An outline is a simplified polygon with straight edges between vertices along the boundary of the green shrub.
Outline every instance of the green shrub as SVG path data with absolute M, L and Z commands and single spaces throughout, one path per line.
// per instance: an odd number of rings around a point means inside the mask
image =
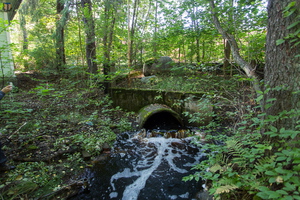
M 289 112 L 283 112 L 276 116 L 268 116 L 259 113 L 259 117 L 250 116 L 239 124 L 239 128 L 233 134 L 233 136 L 210 136 L 209 139 L 221 141 L 224 145 L 206 144 L 203 148 L 209 152 L 208 160 L 203 161 L 193 168 L 200 171 L 183 179 L 186 181 L 194 179 L 198 180 L 203 179 L 205 180 L 210 193 L 217 199 L 230 199 L 234 197 L 242 199 L 280 199 L 284 200 L 289 199 L 300 199 L 300 153 L 298 139 L 300 131 L 299 129 L 300 125 L 296 126 L 294 130 L 287 130 L 283 128 L 279 130 L 272 125 L 277 120 L 283 118 L 291 118 L 299 115 L 299 111 L 293 110 Z

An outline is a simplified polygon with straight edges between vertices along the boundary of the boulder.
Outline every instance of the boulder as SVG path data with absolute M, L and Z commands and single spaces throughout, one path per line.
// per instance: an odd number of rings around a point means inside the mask
M 172 67 L 173 60 L 170 57 L 166 56 L 162 56 L 162 57 L 155 59 L 151 59 L 146 61 L 143 66 L 143 72 L 145 76 L 147 76 L 169 72 Z

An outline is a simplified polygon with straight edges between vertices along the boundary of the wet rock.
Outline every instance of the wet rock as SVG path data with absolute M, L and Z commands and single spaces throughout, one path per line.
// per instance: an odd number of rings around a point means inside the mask
M 208 141 L 207 142 L 206 137 L 207 133 L 198 131 L 197 131 L 193 134 L 197 137 L 198 137 L 200 142 L 203 143 L 207 143 Z
M 141 80 L 142 83 L 150 83 L 155 81 L 156 77 L 155 75 L 152 76 L 142 77 Z
M 80 153 L 82 153 L 82 156 L 85 161 L 90 160 L 91 156 L 92 155 L 88 153 L 88 152 L 84 150 Z
M 109 153 L 111 152 L 111 148 L 109 144 L 108 143 L 104 143 L 102 149 L 102 153 L 110 154 Z
M 145 138 L 147 136 L 147 132 L 146 129 L 141 129 L 141 130 L 137 135 L 142 138 Z
M 149 76 L 151 75 L 164 73 L 169 72 L 172 67 L 173 60 L 169 57 L 167 56 L 163 56 L 159 58 L 154 58 L 146 61 L 143 67 L 143 72 L 145 76 Z
M 195 199 L 198 200 L 213 200 L 213 199 L 212 195 L 208 195 L 210 194 L 205 190 L 198 192 L 196 195 Z
M 94 164 L 105 161 L 109 158 L 110 155 L 108 154 L 103 154 L 99 155 L 99 156 L 95 158 L 96 159 L 92 161 L 92 164 Z

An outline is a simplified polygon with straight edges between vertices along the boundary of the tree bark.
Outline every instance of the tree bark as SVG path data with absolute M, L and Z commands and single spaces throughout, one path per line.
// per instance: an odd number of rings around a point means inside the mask
M 64 2 L 61 0 L 57 0 L 57 10 L 56 8 L 57 14 L 56 33 L 56 63 L 57 70 L 58 72 L 62 72 L 65 64 L 66 64 L 65 50 L 64 37 L 64 27 L 66 19 L 65 19 L 61 16 L 65 15 L 62 13 L 64 9 Z
M 223 75 L 226 75 L 226 71 L 228 67 L 230 64 L 230 60 L 231 50 L 230 45 L 227 39 L 224 39 L 224 58 L 223 71 Z M 230 72 L 230 76 L 232 76 L 232 69 Z
M 296 1 L 296 11 L 288 17 L 284 17 L 283 12 L 287 5 L 295 0 L 269 0 L 268 5 L 268 30 L 267 35 L 265 75 L 264 76 L 266 87 L 269 90 L 264 99 L 276 99 L 271 107 L 266 110 L 267 115 L 277 115 L 283 111 L 299 111 L 300 105 L 300 93 L 299 95 L 300 87 L 300 48 L 299 44 L 295 46 L 295 42 L 299 42 L 300 40 L 298 36 L 284 40 L 286 41 L 278 45 L 276 44 L 276 40 L 280 40 L 294 33 L 298 30 L 300 30 L 300 25 L 299 23 L 292 28 L 288 29 L 289 26 L 300 19 L 295 17 L 300 15 L 299 10 L 300 2 Z M 296 121 L 299 120 L 299 115 L 298 117 L 288 118 L 282 118 L 275 122 L 274 126 L 278 128 L 295 129 Z M 296 38 L 296 41 L 291 41 Z
M 134 0 L 134 4 L 132 16 L 131 17 L 130 6 L 130 0 L 128 0 L 127 3 L 128 9 L 127 13 L 128 27 L 128 34 L 127 43 L 128 47 L 127 51 L 128 65 L 129 70 L 132 66 L 132 65 L 134 58 L 135 52 L 134 54 L 133 48 L 134 42 L 134 38 L 136 26 L 138 14 L 138 6 L 140 2 L 140 0 Z
M 103 41 L 103 50 L 104 54 L 103 69 L 103 74 L 105 75 L 105 79 L 109 74 L 111 71 L 112 66 L 111 59 L 111 54 L 110 56 L 113 40 L 114 30 L 117 14 L 114 10 L 113 5 L 112 7 L 113 1 L 109 0 L 105 1 L 104 12 L 104 24 L 105 24 L 103 32 L 104 32 Z M 109 81 L 110 80 L 105 80 L 104 82 L 104 92 L 107 93 L 110 86 Z
M 152 43 L 153 47 L 153 57 L 156 58 L 158 57 L 157 48 L 157 40 L 158 24 L 158 4 L 157 0 L 155 2 L 155 15 L 154 26 L 153 41 Z
M 96 52 L 95 33 L 95 26 L 93 17 L 92 12 L 92 4 L 91 0 L 82 0 L 81 3 L 82 6 L 84 11 L 84 15 L 83 20 L 85 25 L 86 41 L 86 56 L 88 67 L 88 72 L 92 74 L 96 74 L 97 72 L 97 63 L 95 62 L 96 58 Z

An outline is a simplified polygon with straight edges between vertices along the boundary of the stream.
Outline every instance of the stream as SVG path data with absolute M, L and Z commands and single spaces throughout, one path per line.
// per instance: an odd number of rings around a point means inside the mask
M 91 200 L 106 199 L 127 200 L 165 200 L 196 199 L 197 193 L 203 190 L 201 181 L 182 181 L 183 177 L 195 172 L 190 168 L 205 159 L 205 155 L 199 146 L 191 144 L 192 137 L 181 137 L 180 131 L 163 131 L 158 129 L 150 131 L 142 130 L 135 132 L 127 132 L 119 135 L 111 150 L 101 155 L 92 168 L 86 170 L 84 176 L 89 185 L 88 190 L 72 198 L 72 200 L 86 199 Z

